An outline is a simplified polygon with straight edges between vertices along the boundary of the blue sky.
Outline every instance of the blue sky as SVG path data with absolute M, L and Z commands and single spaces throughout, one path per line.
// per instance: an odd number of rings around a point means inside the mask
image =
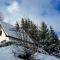
M 0 12 L 2 12 L 4 16 L 4 21 L 5 21 L 9 23 L 13 24 L 17 21 L 20 21 L 22 17 L 26 17 L 31 19 L 32 21 L 33 19 L 33 23 L 34 22 L 38 25 L 40 25 L 41 21 L 45 21 L 48 25 L 52 25 L 52 26 L 57 33 L 59 37 L 60 35 L 60 0 L 0 0 Z

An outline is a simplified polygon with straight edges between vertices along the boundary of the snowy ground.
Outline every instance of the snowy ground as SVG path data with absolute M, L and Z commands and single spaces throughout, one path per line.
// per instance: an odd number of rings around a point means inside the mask
M 0 48 L 0 60 L 23 60 L 16 57 L 12 54 L 11 47 L 9 45 L 8 47 L 4 47 Z
M 37 53 L 34 54 L 34 60 L 60 60 L 60 59 L 57 58 L 53 56 L 42 54 L 37 52 Z
M 12 52 L 12 48 L 11 50 L 12 46 L 6 46 L 8 47 L 4 47 L 0 48 L 0 60 L 24 60 L 22 59 L 21 59 L 17 57 L 14 56 Z M 47 55 L 43 55 L 45 54 L 39 53 L 38 52 L 34 54 L 33 57 L 35 60 L 60 60 L 60 59 L 57 58 L 53 56 Z M 21 49 L 21 48 L 20 47 L 20 49 Z

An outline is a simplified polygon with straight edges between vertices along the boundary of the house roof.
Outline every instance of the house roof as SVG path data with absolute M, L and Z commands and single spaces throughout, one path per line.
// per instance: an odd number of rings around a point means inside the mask
M 25 31 L 25 29 L 24 31 L 21 27 L 19 31 L 16 31 L 16 27 L 5 22 L 1 21 L 0 20 L 0 24 L 2 28 L 6 35 L 7 36 L 8 36 L 19 39 L 26 40 L 29 42 L 33 43 L 32 39 L 31 39 L 27 33 Z

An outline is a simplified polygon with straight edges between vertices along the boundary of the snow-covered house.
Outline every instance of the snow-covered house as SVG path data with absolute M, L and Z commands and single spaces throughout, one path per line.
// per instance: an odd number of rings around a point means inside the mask
M 1 21 L 0 22 L 0 42 L 3 41 L 21 41 L 31 43 L 33 43 L 32 39 L 31 39 L 27 33 L 26 33 L 21 27 L 19 31 L 16 31 L 16 27 L 5 22 Z

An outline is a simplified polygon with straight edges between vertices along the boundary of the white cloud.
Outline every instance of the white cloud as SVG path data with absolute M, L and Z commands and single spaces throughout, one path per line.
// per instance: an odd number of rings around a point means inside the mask
M 19 6 L 18 2 L 14 1 L 11 5 L 7 7 L 7 11 L 12 14 L 18 13 L 20 9 Z
M 7 7 L 7 11 L 12 14 L 10 16 L 9 18 L 12 22 L 14 20 L 15 21 L 19 19 L 19 21 L 21 17 L 23 17 L 27 16 L 28 17 L 36 23 L 38 24 L 38 22 L 40 26 L 40 23 L 43 19 L 46 23 L 47 21 L 47 24 L 49 24 L 53 26 L 55 30 L 59 30 L 60 31 L 59 25 L 60 25 L 59 21 L 60 23 L 60 14 L 58 14 L 56 10 L 54 10 L 53 6 L 54 8 L 52 1 L 52 0 L 20 0 L 23 2 L 20 4 L 16 1 L 18 0 L 14 1 L 11 5 Z M 56 1 L 57 1 L 58 0 L 56 0 Z M 53 2 L 54 2 L 55 1 L 53 1 Z M 14 14 L 14 15 L 13 16 L 13 14 Z

